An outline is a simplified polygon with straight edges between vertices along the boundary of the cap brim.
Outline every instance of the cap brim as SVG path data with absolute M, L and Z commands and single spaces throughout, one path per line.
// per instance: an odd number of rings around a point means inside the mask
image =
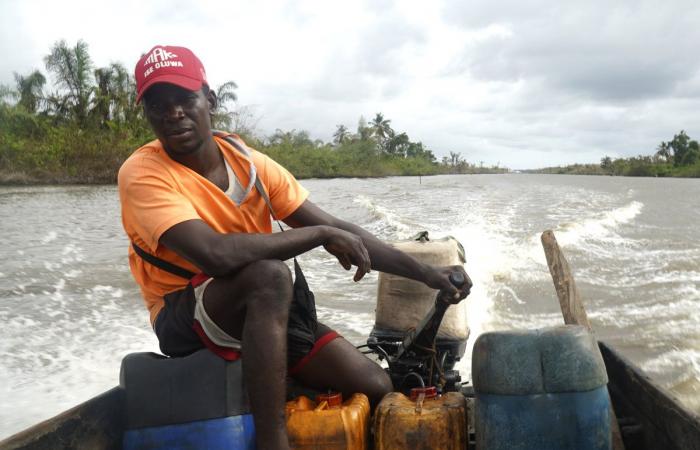
M 137 94 L 136 103 L 138 104 L 145 93 L 151 86 L 160 83 L 167 83 L 175 85 L 191 91 L 196 91 L 202 88 L 204 82 L 200 80 L 196 80 L 188 77 L 172 74 L 164 74 L 148 80 Z

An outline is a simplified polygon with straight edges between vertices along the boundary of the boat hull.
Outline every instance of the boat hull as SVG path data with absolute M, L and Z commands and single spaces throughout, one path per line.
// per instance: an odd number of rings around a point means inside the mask
M 656 384 L 638 368 L 608 345 L 601 342 L 600 347 L 609 377 L 608 389 L 620 424 L 626 450 L 650 450 L 662 448 L 669 450 L 700 450 L 700 417 L 683 406 L 670 392 Z M 121 449 L 124 429 L 124 398 L 122 389 L 116 387 L 55 417 L 27 429 L 0 442 L 0 450 L 15 450 L 102 449 L 113 450 Z

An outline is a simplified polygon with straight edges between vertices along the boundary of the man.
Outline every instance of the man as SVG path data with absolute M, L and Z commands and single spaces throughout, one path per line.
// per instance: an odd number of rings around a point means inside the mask
M 118 176 L 124 229 L 134 245 L 129 254 L 131 272 L 140 285 L 163 353 L 173 356 L 185 355 L 205 347 L 230 360 L 242 355 L 244 378 L 255 423 L 258 449 L 288 449 L 284 414 L 285 378 L 288 371 L 303 384 L 320 389 L 333 388 L 346 394 L 363 391 L 375 405 L 392 387 L 386 372 L 327 327 L 319 323 L 309 352 L 287 362 L 287 325 L 294 284 L 289 270 L 283 261 L 322 245 L 347 271 L 355 266 L 355 282 L 374 269 L 418 280 L 433 288 L 449 290 L 457 302 L 467 296 L 472 285 L 461 266 L 442 268 L 427 266 L 385 244 L 361 228 L 330 215 L 308 200 L 308 192 L 283 168 L 263 154 L 248 149 L 238 136 L 230 135 L 236 145 L 212 133 L 210 115 L 218 104 L 214 92 L 209 89 L 203 65 L 191 51 L 182 47 L 156 46 L 136 63 L 137 101 L 142 101 L 145 114 L 157 138 L 136 151 L 123 165 Z M 275 216 L 293 229 L 271 234 L 270 206 Z M 451 285 L 447 276 L 456 270 L 463 273 L 467 282 L 460 290 Z M 257 177 L 269 197 L 270 208 L 254 184 Z M 173 273 L 168 263 L 185 270 L 185 275 Z M 188 282 L 187 270 L 198 274 Z

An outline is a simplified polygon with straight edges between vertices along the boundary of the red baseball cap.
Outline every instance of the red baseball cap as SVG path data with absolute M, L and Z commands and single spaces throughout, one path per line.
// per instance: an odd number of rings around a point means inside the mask
M 201 89 L 202 85 L 208 84 L 205 70 L 201 62 L 193 52 L 185 47 L 157 45 L 139 59 L 135 68 L 135 74 L 137 94 L 137 104 L 147 89 L 157 83 L 170 83 L 191 91 Z

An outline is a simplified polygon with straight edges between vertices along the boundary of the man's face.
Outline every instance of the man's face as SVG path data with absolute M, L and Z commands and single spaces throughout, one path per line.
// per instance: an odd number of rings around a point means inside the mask
M 158 83 L 149 88 L 143 97 L 145 115 L 156 136 L 161 142 L 170 155 L 174 156 L 191 154 L 198 150 L 211 135 L 211 129 L 210 112 L 214 105 L 213 94 L 205 95 L 202 90 L 192 91 L 167 83 Z

